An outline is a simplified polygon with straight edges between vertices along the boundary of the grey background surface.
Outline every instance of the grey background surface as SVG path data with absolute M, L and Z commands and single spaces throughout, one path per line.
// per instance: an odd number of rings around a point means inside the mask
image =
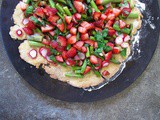
M 40 93 L 23 80 L 19 74 L 17 73 L 8 59 L 1 40 L 0 41 L 0 120 L 32 120 L 36 119 L 39 120 L 44 119 L 48 120 L 52 119 L 53 120 L 160 120 L 160 60 L 160 41 L 153 58 L 144 73 L 137 80 L 137 81 L 124 91 L 111 98 L 96 102 L 90 103 L 69 103 L 56 100 L 52 98 L 46 96 Z

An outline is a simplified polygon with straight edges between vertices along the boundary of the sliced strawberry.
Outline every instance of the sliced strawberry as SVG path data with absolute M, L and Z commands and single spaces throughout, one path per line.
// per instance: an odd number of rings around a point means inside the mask
M 103 20 L 104 20 L 108 17 L 104 14 L 101 14 L 101 15 L 100 19 Z
M 73 59 L 69 58 L 66 60 L 66 64 L 69 66 L 73 66 L 77 64 L 76 63 Z
M 119 24 L 121 29 L 123 29 L 126 25 L 126 24 L 123 20 L 119 20 Z
M 92 40 L 86 40 L 85 43 L 90 44 L 88 45 L 94 46 L 94 43 L 96 43 Z
M 29 19 L 29 22 L 25 25 L 29 28 L 32 29 L 32 30 L 36 28 L 35 24 L 31 21 Z
M 108 35 L 111 36 L 115 35 L 116 31 L 113 29 L 109 29 L 108 31 Z
M 107 43 L 105 44 L 113 49 L 114 48 L 114 44 L 110 42 Z
M 98 48 L 98 43 L 96 41 L 94 44 L 94 48 Z
M 56 41 L 52 41 L 50 44 L 51 47 L 53 48 L 57 48 L 58 46 L 58 42 Z
M 67 51 L 63 51 L 62 54 L 63 59 L 65 59 L 66 61 L 67 57 Z
M 85 54 L 81 52 L 79 52 L 78 55 L 81 60 L 84 60 L 85 58 Z
M 84 75 L 88 73 L 89 71 L 90 73 L 91 67 L 89 66 L 87 66 L 84 72 Z
M 67 51 L 67 54 L 66 54 L 68 58 L 70 58 L 74 57 L 77 53 L 77 52 L 76 48 L 72 47 Z
M 98 62 L 95 66 L 95 70 L 100 70 L 102 67 L 102 60 L 99 58 L 98 57 Z
M 87 32 L 87 29 L 82 27 L 78 27 L 78 31 L 83 34 Z
M 92 24 L 94 24 L 94 26 L 101 28 L 103 27 L 104 23 L 104 21 L 103 20 L 100 20 L 96 21 Z
M 87 33 L 83 34 L 81 34 L 81 40 L 84 41 L 89 39 L 89 34 Z
M 29 28 L 28 27 L 24 27 L 23 29 L 26 34 L 29 35 L 33 35 L 33 31 Z
M 43 9 L 44 13 L 48 16 L 53 16 L 58 12 L 57 9 L 49 7 L 48 5 L 47 7 L 46 7 Z
M 82 41 L 77 41 L 74 46 L 77 50 L 81 50 L 84 44 L 84 42 Z
M 42 25 L 41 29 L 43 33 L 48 32 L 54 29 L 54 27 L 50 25 L 46 25 L 45 27 L 43 26 Z
M 105 28 L 112 28 L 114 21 L 112 20 L 110 20 L 106 23 Z
M 44 39 L 43 38 L 42 43 L 46 45 L 50 45 L 50 41 L 46 39 Z
M 65 20 L 67 24 L 70 24 L 72 20 L 72 16 L 65 16 Z
M 61 24 L 57 24 L 58 29 L 62 32 L 64 32 L 65 28 L 65 26 L 63 22 Z
M 58 62 L 64 62 L 64 61 L 61 55 L 55 57 Z
M 49 34 L 52 36 L 56 35 L 55 34 L 55 32 L 53 31 L 49 31 Z
M 74 23 L 71 23 L 67 25 L 67 30 L 70 30 L 72 28 L 73 24 Z
M 58 36 L 57 38 L 57 42 L 59 42 L 61 46 L 66 46 L 67 45 L 67 41 L 65 37 L 61 36 Z
M 72 20 L 74 24 L 78 24 L 78 23 L 74 15 L 72 16 Z
M 117 17 L 121 14 L 121 10 L 116 8 L 113 8 L 113 14 Z
M 126 17 L 130 14 L 131 10 L 130 8 L 123 8 L 122 10 L 122 14 L 125 18 Z
M 68 39 L 73 35 L 69 34 L 67 35 L 66 36 L 67 40 Z
M 106 54 L 105 55 L 105 61 L 110 61 L 110 60 L 112 56 L 112 51 L 111 51 Z
M 113 54 L 119 54 L 120 52 L 120 48 L 118 47 L 114 47 L 113 50 Z
M 102 32 L 102 28 L 96 27 L 95 26 L 95 30 L 98 31 Z
M 103 76 L 107 76 L 111 74 L 106 70 L 105 69 L 102 73 Z
M 90 62 L 93 64 L 98 64 L 98 59 L 95 55 L 91 55 L 90 58 Z
M 39 7 L 37 9 L 36 7 L 35 13 L 36 15 L 42 18 L 46 15 L 45 14 L 43 10 L 43 8 Z
M 84 53 L 86 53 L 87 52 L 87 48 L 84 46 L 83 46 L 81 51 Z
M 27 8 L 28 6 L 29 5 L 23 2 L 21 0 L 19 4 L 22 11 L 25 11 Z
M 109 13 L 107 17 L 107 20 L 114 20 L 116 18 L 115 14 L 111 13 Z
M 81 24 L 81 26 L 87 30 L 94 29 L 94 24 L 90 23 L 86 22 L 88 21 L 83 21 Z
M 74 35 L 70 37 L 67 42 L 69 43 L 67 44 L 72 44 L 76 43 L 77 40 L 76 35 Z
M 99 5 L 98 8 L 101 12 L 102 9 L 103 11 L 104 9 L 103 5 Z
M 82 66 L 83 63 L 84 62 L 80 60 L 78 63 L 78 66 Z
M 47 20 L 54 25 L 54 23 L 55 25 L 58 19 L 59 21 L 59 16 L 55 15 L 53 16 L 49 16 L 49 18 Z
M 63 46 L 57 46 L 56 49 L 58 52 L 63 52 L 65 49 L 65 47 Z
M 93 16 L 94 20 L 97 20 L 95 21 L 99 20 L 100 16 L 101 18 L 101 12 L 94 12 Z
M 85 8 L 85 7 L 82 2 L 76 1 L 73 2 L 74 6 L 78 13 L 83 13 Z
M 107 15 L 113 12 L 111 6 L 111 4 L 108 4 L 108 8 L 106 10 L 104 14 L 107 16 L 109 16 Z
M 70 29 L 70 33 L 73 35 L 76 35 L 77 33 L 77 28 L 73 27 Z
M 96 4 L 99 5 L 101 5 L 103 2 L 103 0 L 96 0 Z
M 102 67 L 107 67 L 109 64 L 109 62 L 107 61 L 103 61 L 102 63 Z
M 81 20 L 81 14 L 77 13 L 74 14 L 76 20 Z

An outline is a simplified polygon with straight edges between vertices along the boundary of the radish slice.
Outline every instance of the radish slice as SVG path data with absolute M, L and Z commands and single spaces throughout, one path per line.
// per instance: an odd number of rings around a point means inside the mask
M 39 49 L 40 54 L 45 58 L 49 55 L 50 55 L 50 50 L 48 48 L 42 47 Z
M 123 43 L 123 39 L 121 37 L 117 37 L 115 40 L 115 42 L 117 45 L 121 45 Z
M 126 42 L 130 40 L 131 39 L 129 35 L 128 35 L 124 38 L 124 42 Z
M 33 59 L 35 59 L 37 56 L 37 51 L 34 49 L 32 49 L 29 53 L 30 57 Z
M 71 37 L 71 34 L 69 34 L 65 37 L 68 39 Z
M 23 33 L 21 29 L 17 29 L 16 32 L 17 36 L 19 36 L 19 37 L 23 35 Z
M 46 59 L 48 62 L 54 62 L 49 58 L 51 57 L 47 56 Z
M 121 44 L 121 47 L 124 48 L 128 48 L 129 47 L 129 43 L 125 43 L 125 42 Z
M 109 62 L 105 61 L 103 61 L 102 64 L 103 67 L 107 67 L 109 64 Z
M 25 18 L 24 20 L 23 18 L 22 24 L 26 26 L 29 22 L 29 19 Z
M 85 58 L 85 54 L 83 53 L 78 53 L 79 58 L 82 60 L 86 59 Z
M 21 1 L 19 4 L 20 4 L 20 7 L 22 11 L 26 10 L 26 9 L 28 6 L 29 5 Z

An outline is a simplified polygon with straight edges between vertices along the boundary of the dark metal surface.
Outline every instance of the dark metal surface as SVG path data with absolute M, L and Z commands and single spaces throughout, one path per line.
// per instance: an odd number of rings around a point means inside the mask
M 114 95 L 123 90 L 134 82 L 141 74 L 144 71 L 153 55 L 154 51 L 155 51 L 158 40 L 160 25 L 160 20 L 156 17 L 160 16 L 159 12 L 158 3 L 156 0 L 152 1 L 148 1 L 144 0 L 141 2 L 147 3 L 146 13 L 147 11 L 148 13 L 149 14 L 144 14 L 144 20 L 148 20 L 149 16 L 147 15 L 151 15 L 154 19 L 150 21 L 157 27 L 155 29 L 151 29 L 150 25 L 148 23 L 146 24 L 143 23 L 142 31 L 140 35 L 141 35 L 140 47 L 142 51 L 141 53 L 141 57 L 138 59 L 128 63 L 127 66 L 121 75 L 114 81 L 108 85 L 99 90 L 91 92 L 87 92 L 81 89 L 75 88 L 65 83 L 55 80 L 51 79 L 48 75 L 40 70 L 36 69 L 33 66 L 31 69 L 30 65 L 21 60 L 19 56 L 18 49 L 19 44 L 11 39 L 9 35 L 8 36 L 10 26 L 13 25 L 13 21 L 11 19 L 12 14 L 15 7 L 18 1 L 10 0 L 4 0 L 2 4 L 1 13 L 1 25 L 3 41 L 7 52 L 10 59 L 12 63 L 21 76 L 29 83 L 35 88 L 42 92 L 43 93 L 58 99 L 66 101 L 75 102 L 89 102 L 103 99 Z

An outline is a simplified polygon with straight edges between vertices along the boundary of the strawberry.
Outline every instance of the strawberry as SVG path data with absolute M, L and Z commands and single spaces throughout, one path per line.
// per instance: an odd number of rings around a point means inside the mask
M 76 35 L 77 31 L 77 28 L 73 27 L 70 29 L 70 33 L 73 35 Z
M 102 32 L 102 29 L 98 27 L 95 27 L 95 30 L 98 31 Z
M 70 24 L 72 20 L 72 16 L 65 16 L 65 20 L 67 24 Z
M 93 16 L 94 20 L 97 20 L 95 21 L 99 20 L 100 16 L 101 18 L 101 12 L 94 12 Z
M 102 73 L 103 76 L 107 76 L 111 74 L 106 70 L 105 69 Z
M 42 43 L 46 45 L 50 45 L 50 41 L 46 39 L 44 39 L 43 38 Z
M 77 50 L 81 50 L 84 44 L 84 42 L 82 41 L 77 41 L 74 45 L 74 46 Z
M 117 17 L 120 15 L 121 11 L 120 9 L 114 8 L 113 9 L 113 14 Z
M 94 44 L 94 48 L 98 48 L 98 43 L 96 41 Z
M 56 20 L 59 20 L 59 16 L 55 15 L 53 16 L 49 16 L 49 18 L 47 19 L 50 23 L 54 24 L 58 21 Z
M 49 34 L 52 36 L 56 35 L 55 34 L 55 32 L 53 31 L 49 31 Z
M 112 51 L 111 51 L 106 54 L 105 55 L 105 61 L 110 61 L 110 60 L 112 56 Z
M 33 32 L 30 28 L 26 27 L 23 28 L 23 29 L 26 34 L 28 35 L 32 35 L 33 33 Z
M 105 28 L 112 28 L 114 21 L 112 20 L 110 20 L 106 23 Z
M 72 28 L 73 24 L 74 23 L 71 23 L 67 25 L 67 30 L 70 30 Z
M 78 24 L 78 23 L 74 15 L 72 16 L 72 20 L 74 24 Z
M 84 75 L 88 73 L 89 71 L 90 73 L 91 67 L 89 66 L 87 66 L 84 72 Z
M 94 46 L 94 43 L 96 43 L 92 40 L 87 40 L 84 42 L 90 45 L 90 46 Z
M 74 35 L 70 37 L 67 42 L 69 43 L 67 44 L 72 44 L 76 43 L 77 40 L 76 35 Z
M 43 26 L 42 25 L 41 29 L 43 33 L 48 32 L 54 29 L 54 27 L 50 25 L 46 25 L 45 27 Z
M 103 1 L 104 0 L 97 0 L 95 1 L 97 5 L 101 5 Z
M 104 24 L 102 23 L 105 21 L 102 20 L 98 20 L 100 21 L 96 21 L 93 23 L 95 27 L 97 27 L 102 28 Z
M 73 3 L 75 8 L 76 9 L 78 13 L 83 13 L 85 9 L 85 7 L 83 3 L 78 1 L 74 1 Z
M 43 10 L 43 8 L 39 7 L 37 9 L 36 7 L 35 13 L 36 15 L 42 18 L 46 15 L 45 14 Z
M 57 41 L 58 42 L 59 42 L 61 46 L 66 46 L 67 45 L 67 41 L 65 37 L 61 36 L 58 36 Z
M 64 62 L 64 61 L 61 55 L 57 56 L 55 56 L 56 60 L 59 62 Z
M 76 65 L 76 63 L 73 59 L 69 58 L 67 60 L 66 58 L 66 63 L 68 66 L 72 66 Z
M 74 14 L 76 20 L 81 20 L 81 14 L 77 13 Z
M 67 56 L 69 58 L 70 58 L 74 57 L 77 53 L 77 52 L 76 48 L 72 47 L 67 51 L 66 57 Z
M 56 49 L 58 52 L 63 52 L 65 49 L 65 47 L 63 46 L 57 46 Z
M 84 45 L 81 50 L 84 54 L 85 53 L 87 52 L 87 49 Z
M 108 31 L 108 35 L 111 36 L 115 35 L 116 31 L 113 29 L 109 29 Z
M 35 24 L 31 21 L 29 20 L 27 24 L 25 25 L 29 28 L 32 29 L 32 30 L 36 28 Z
M 113 49 L 114 48 L 114 44 L 110 42 L 107 43 L 105 44 Z
M 113 54 L 119 54 L 120 52 L 120 48 L 118 47 L 114 47 L 113 50 Z
M 84 53 L 80 52 L 79 51 L 78 55 L 81 60 L 84 60 L 86 56 L 85 55 Z
M 65 28 L 65 26 L 63 22 L 61 24 L 57 24 L 58 29 L 62 32 L 64 32 Z
M 114 20 L 116 18 L 115 14 L 111 13 L 109 13 L 107 17 L 107 20 Z
M 89 39 L 89 34 L 87 33 L 83 34 L 81 34 L 81 40 L 84 41 Z
M 82 27 L 87 29 L 88 30 L 93 29 L 94 28 L 94 24 L 90 23 L 86 22 L 88 21 L 83 21 L 81 24 Z
M 100 19 L 102 20 L 104 20 L 108 17 L 104 14 L 101 14 Z
M 121 29 L 123 29 L 126 25 L 126 24 L 123 20 L 119 20 L 119 24 Z
M 78 27 L 78 31 L 83 34 L 84 33 L 88 32 L 87 31 L 87 29 L 82 27 Z
M 56 8 L 52 8 L 48 6 L 43 9 L 44 13 L 48 16 L 53 16 L 58 12 Z
M 103 61 L 102 63 L 102 67 L 107 67 L 109 64 L 109 62 L 107 61 Z
M 78 66 L 82 66 L 83 63 L 84 62 L 80 60 L 78 63 Z
M 62 54 L 63 59 L 65 59 L 66 61 L 67 57 L 67 51 L 63 51 Z
M 99 5 L 98 8 L 100 10 L 104 10 L 104 9 L 103 5 Z
M 98 64 L 98 59 L 95 55 L 91 55 L 90 58 L 90 62 L 93 64 Z
M 56 41 L 52 41 L 50 44 L 51 47 L 53 48 L 57 48 L 58 46 L 58 42 Z

